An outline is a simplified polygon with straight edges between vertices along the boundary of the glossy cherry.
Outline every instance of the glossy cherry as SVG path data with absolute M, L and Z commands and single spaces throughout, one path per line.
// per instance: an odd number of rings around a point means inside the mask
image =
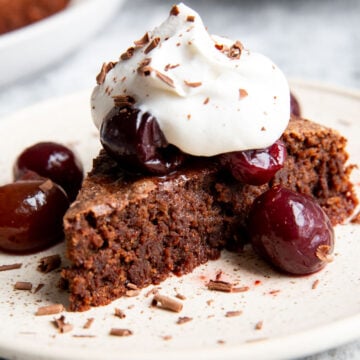
M 20 181 L 2 186 L 0 188 L 0 249 L 7 252 L 18 253 L 32 253 L 47 248 L 63 239 L 63 231 L 62 220 L 65 213 L 69 206 L 69 200 L 62 188 L 48 179 L 46 180 L 34 180 Z
M 185 154 L 173 145 L 169 145 L 155 118 L 148 113 L 142 113 L 137 109 L 129 107 L 122 108 L 118 107 L 114 107 L 105 118 L 100 129 L 100 139 L 103 146 L 108 153 L 114 158 L 120 162 L 123 167 L 130 171 L 151 173 L 159 175 L 167 174 L 176 169 L 185 161 Z
M 329 219 L 320 206 L 311 198 L 281 187 L 273 187 L 256 199 L 248 216 L 248 230 L 253 247 L 260 255 L 274 266 L 284 272 L 297 275 L 303 275 L 316 272 L 323 268 L 330 260 L 334 245 L 334 232 Z
M 286 150 L 285 146 L 281 140 L 278 140 L 270 147 L 263 149 L 250 150 L 238 152 L 233 152 L 220 155 L 220 161 L 223 166 L 229 169 L 234 178 L 242 182 L 253 185 L 260 185 L 268 182 L 272 179 L 276 172 L 283 167 L 286 157 Z
M 80 161 L 70 149 L 63 145 L 53 142 L 40 142 L 25 149 L 18 157 L 14 166 L 14 176 L 15 180 L 21 179 L 28 170 L 30 170 L 45 178 L 49 178 L 63 188 L 68 195 L 70 200 L 74 200 L 81 186 L 83 178 L 83 169 Z

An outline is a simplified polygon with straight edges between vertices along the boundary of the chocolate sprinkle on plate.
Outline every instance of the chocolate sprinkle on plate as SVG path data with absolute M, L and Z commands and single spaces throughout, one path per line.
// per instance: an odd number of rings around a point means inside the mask
M 69 332 L 73 329 L 73 325 L 70 324 L 65 322 L 65 317 L 66 316 L 62 315 L 57 319 L 54 319 L 53 322 L 56 327 L 59 331 L 61 333 L 65 333 Z
M 189 322 L 193 320 L 193 318 L 185 316 L 183 317 L 179 317 L 176 323 L 177 324 L 181 325 L 182 324 Z
M 175 312 L 179 312 L 183 309 L 183 304 L 180 302 L 176 300 L 166 296 L 159 294 L 155 294 L 151 304 L 156 307 L 156 306 L 160 308 Z
M 15 283 L 14 288 L 16 290 L 24 290 L 31 291 L 32 289 L 32 283 L 30 282 L 19 281 Z
M 61 258 L 57 253 L 56 255 L 52 255 L 44 257 L 39 260 L 39 264 L 37 268 L 37 270 L 43 273 L 48 273 L 60 267 L 61 263 Z
M 16 263 L 14 264 L 4 265 L 0 265 L 0 271 L 6 271 L 11 270 L 18 269 L 22 267 L 22 263 Z
M 124 336 L 129 336 L 133 334 L 133 332 L 132 331 L 128 329 L 112 328 L 110 331 L 110 335 L 123 337 Z
M 57 314 L 63 311 L 64 311 L 64 306 L 61 304 L 51 304 L 53 305 L 42 306 L 44 307 L 39 307 L 35 315 L 40 316 L 46 315 L 50 315 Z

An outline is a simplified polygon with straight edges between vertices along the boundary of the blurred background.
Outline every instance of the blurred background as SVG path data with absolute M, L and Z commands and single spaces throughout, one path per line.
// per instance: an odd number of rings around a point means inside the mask
M 120 54 L 146 31 L 151 29 L 165 19 L 174 1 L 160 0 L 71 0 L 69 7 L 51 19 L 0 36 L 0 118 L 32 104 L 52 98 L 92 88 L 95 84 L 95 77 L 104 61 L 117 60 Z M 210 33 L 226 36 L 243 42 L 246 48 L 268 55 L 285 73 L 289 79 L 300 79 L 360 91 L 360 0 L 188 0 L 184 2 L 199 12 Z M 322 360 L 337 359 L 341 360 L 360 359 L 360 342 L 358 342 L 306 358 L 306 360 Z
M 116 60 L 121 52 L 131 44 L 132 40 L 140 38 L 146 30 L 150 30 L 166 18 L 173 1 L 159 0 L 71 0 L 69 8 L 58 16 L 63 18 L 51 29 L 51 21 L 45 20 L 46 26 L 35 25 L 0 36 L 0 117 L 36 102 L 89 88 L 95 85 L 95 77 L 104 61 Z M 210 33 L 222 35 L 241 40 L 250 50 L 261 52 L 270 57 L 285 73 L 289 78 L 301 79 L 349 88 L 360 89 L 360 0 L 209 0 L 189 0 L 185 2 L 200 13 Z M 31 74 L 32 69 L 52 56 L 52 62 L 34 74 Z M 85 8 L 93 4 L 92 14 L 86 13 Z M 66 42 L 73 42 L 72 47 L 66 48 Z M 62 19 L 67 16 L 73 15 L 72 19 Z M 10 73 L 16 71 L 15 77 Z

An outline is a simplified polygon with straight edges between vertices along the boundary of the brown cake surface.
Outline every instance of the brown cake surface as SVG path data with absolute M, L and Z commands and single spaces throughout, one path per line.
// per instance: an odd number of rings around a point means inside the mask
M 287 148 L 288 156 L 284 168 L 278 172 L 270 184 L 255 186 L 242 184 L 223 171 L 213 159 L 200 158 L 189 163 L 178 172 L 163 177 L 147 176 L 137 177 L 126 175 L 118 165 L 103 150 L 94 161 L 94 167 L 85 180 L 77 200 L 68 211 L 64 220 L 68 257 L 72 265 L 62 271 L 62 277 L 69 287 L 71 310 L 81 311 L 93 306 L 104 305 L 126 293 L 129 283 L 141 288 L 151 284 L 156 284 L 168 277 L 171 272 L 178 275 L 190 272 L 197 266 L 209 260 L 218 258 L 223 247 L 236 248 L 244 239 L 244 226 L 248 211 L 255 198 L 269 187 L 277 184 L 313 196 L 326 212 L 334 225 L 343 222 L 352 212 L 357 202 L 349 177 L 352 166 L 347 166 L 346 139 L 335 131 L 297 117 L 291 121 L 282 138 Z

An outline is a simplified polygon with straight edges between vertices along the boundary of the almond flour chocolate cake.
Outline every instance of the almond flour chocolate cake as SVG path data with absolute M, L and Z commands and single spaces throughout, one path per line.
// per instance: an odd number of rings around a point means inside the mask
M 352 167 L 347 164 L 346 139 L 337 132 L 296 116 L 290 117 L 290 93 L 286 77 L 267 57 L 246 50 L 240 42 L 209 35 L 198 14 L 180 3 L 171 9 L 169 18 L 159 27 L 147 33 L 114 62 L 104 64 L 92 96 L 92 118 L 99 130 L 103 149 L 93 163 L 93 168 L 84 180 L 80 193 L 64 217 L 67 256 L 72 265 L 62 270 L 62 281 L 70 290 L 70 310 L 83 311 L 92 306 L 105 305 L 135 287 L 142 288 L 150 284 L 157 284 L 172 274 L 180 275 L 188 273 L 201 264 L 219 257 L 222 249 L 239 250 L 248 240 L 247 226 L 249 210 L 262 193 L 280 187 L 308 196 L 325 211 L 333 226 L 342 222 L 354 211 L 357 200 L 349 178 Z M 318 249 L 331 250 L 331 246 L 322 244 Z
M 180 275 L 190 272 L 197 266 L 209 260 L 217 259 L 225 246 L 233 247 L 245 240 L 241 236 L 249 209 L 255 198 L 269 187 L 277 184 L 312 196 L 326 212 L 334 225 L 343 222 L 352 212 L 357 202 L 349 176 L 352 167 L 345 166 L 348 156 L 345 150 L 346 140 L 335 131 L 300 118 L 293 118 L 282 137 L 288 153 L 285 165 L 268 184 L 259 186 L 247 185 L 233 179 L 217 163 L 204 159 L 196 159 L 175 173 L 164 176 L 134 176 L 128 174 L 103 150 L 94 161 L 94 167 L 85 180 L 79 196 L 65 217 L 65 228 L 68 256 L 73 266 L 63 270 L 62 276 L 69 285 L 71 309 L 77 311 L 85 310 L 92 306 L 104 305 L 125 294 L 130 283 L 140 288 L 163 281 L 172 273 Z

